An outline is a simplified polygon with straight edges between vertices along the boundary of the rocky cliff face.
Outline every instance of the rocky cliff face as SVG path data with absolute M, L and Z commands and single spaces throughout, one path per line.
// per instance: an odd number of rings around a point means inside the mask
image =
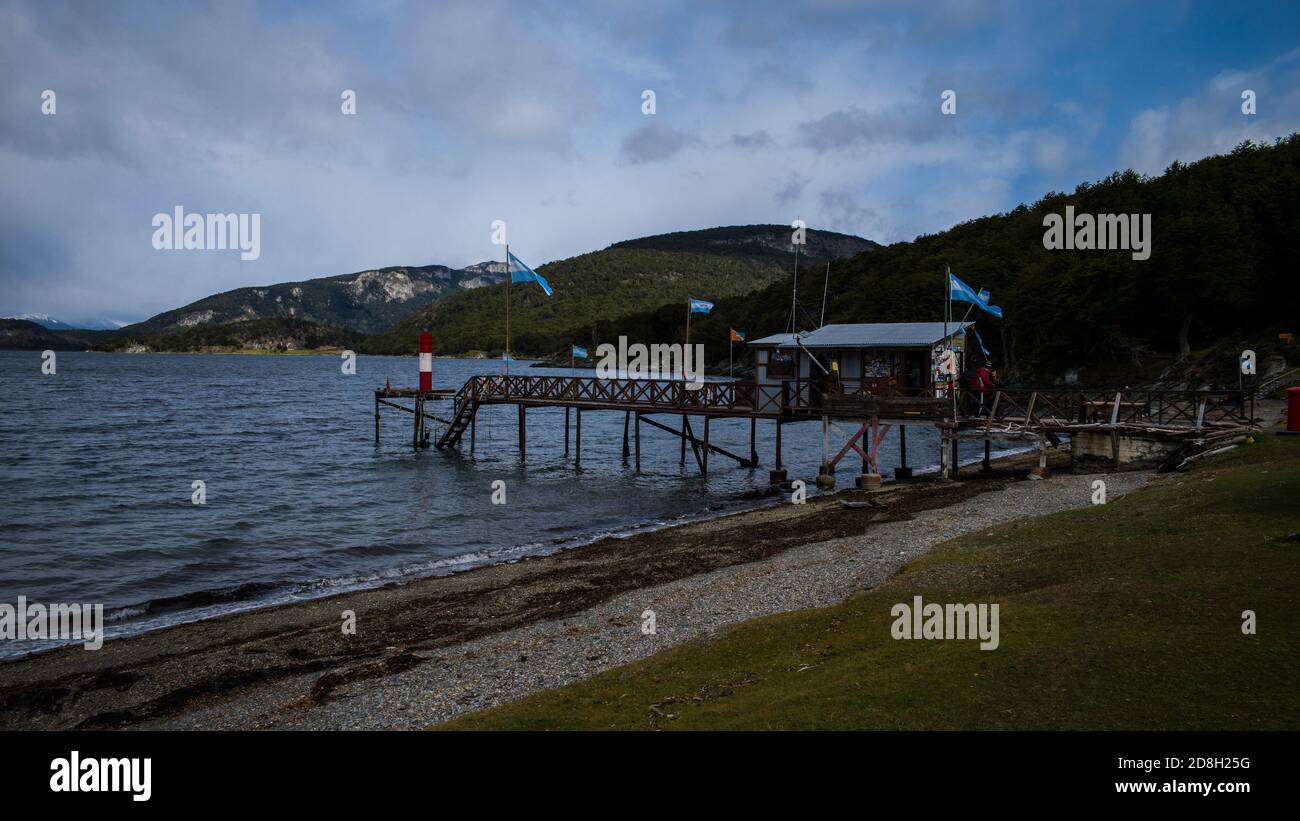
M 272 318 L 302 320 L 362 333 L 378 333 L 413 311 L 448 295 L 503 281 L 505 266 L 500 262 L 486 262 L 460 270 L 438 265 L 417 267 L 397 266 L 304 281 L 238 289 L 211 296 L 122 329 L 126 336 L 150 336 L 187 330 L 213 324 Z

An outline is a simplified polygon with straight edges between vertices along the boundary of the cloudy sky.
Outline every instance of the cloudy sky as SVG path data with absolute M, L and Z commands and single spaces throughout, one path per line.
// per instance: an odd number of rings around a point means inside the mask
M 0 316 L 39 311 L 64 319 L 138 320 L 217 291 L 396 264 L 469 264 L 501 255 L 491 243 L 491 221 L 506 219 L 513 251 L 533 265 L 604 247 L 623 239 L 682 229 L 793 220 L 886 242 L 910 239 L 1129 167 L 1158 174 L 1174 159 L 1188 160 L 1300 130 L 1300 3 L 1164 3 L 856 2 L 836 0 L 765 2 L 396 2 L 17 2 L 0 2 Z M 151 245 L 153 216 L 180 206 L 188 211 L 261 214 L 261 256 L 247 262 L 231 251 L 159 251 Z M 1242 90 L 1256 91 L 1257 114 L 1241 114 Z M 341 113 L 343 90 L 356 92 L 356 115 Z M 941 113 L 941 94 L 956 91 L 956 115 Z M 56 114 L 42 114 L 42 92 L 55 91 Z M 646 89 L 655 92 L 655 114 L 642 113 Z

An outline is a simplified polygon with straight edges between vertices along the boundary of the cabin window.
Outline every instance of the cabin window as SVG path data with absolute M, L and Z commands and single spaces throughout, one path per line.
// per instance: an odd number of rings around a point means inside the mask
M 794 359 L 791 353 L 779 351 L 773 351 L 769 356 L 767 366 L 767 374 L 768 378 L 785 379 L 792 378 L 794 374 Z

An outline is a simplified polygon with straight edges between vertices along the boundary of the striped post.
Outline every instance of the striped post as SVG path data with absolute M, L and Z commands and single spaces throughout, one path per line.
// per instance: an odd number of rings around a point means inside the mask
M 421 332 L 419 340 L 419 391 L 432 391 L 432 336 L 430 332 Z

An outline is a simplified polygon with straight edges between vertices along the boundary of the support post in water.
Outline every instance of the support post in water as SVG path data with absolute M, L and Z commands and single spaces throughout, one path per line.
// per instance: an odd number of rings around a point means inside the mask
M 575 455 L 575 468 L 580 467 L 581 451 L 581 428 L 582 410 L 580 407 L 575 409 L 575 447 L 574 451 Z
M 787 480 L 787 475 L 782 463 L 782 432 L 781 421 L 778 417 L 775 421 L 775 455 L 774 468 L 769 473 L 769 484 L 774 485 L 784 484 Z
M 640 432 L 641 416 L 641 412 L 636 412 L 635 419 L 635 431 L 634 435 L 635 441 L 635 470 L 639 473 L 641 469 L 641 436 Z
M 519 457 L 521 462 L 525 460 L 526 452 L 526 405 L 521 402 L 518 406 L 518 426 L 519 448 Z
M 625 411 L 623 434 L 622 458 L 625 464 L 630 456 L 629 441 L 629 428 L 631 412 Z
M 708 468 L 710 416 L 704 416 L 703 431 L 703 454 L 701 468 L 701 475 L 707 475 Z
M 831 463 L 829 455 L 829 417 L 822 414 L 822 439 L 821 462 L 816 482 L 818 487 L 825 489 L 833 488 L 835 484 L 834 467 Z
M 912 469 L 907 466 L 906 435 L 906 425 L 899 425 L 899 465 L 895 470 L 895 479 L 898 480 L 908 479 L 912 477 Z
M 757 467 L 759 463 L 756 448 L 756 429 L 757 417 L 751 417 L 750 422 L 750 459 L 752 467 Z

